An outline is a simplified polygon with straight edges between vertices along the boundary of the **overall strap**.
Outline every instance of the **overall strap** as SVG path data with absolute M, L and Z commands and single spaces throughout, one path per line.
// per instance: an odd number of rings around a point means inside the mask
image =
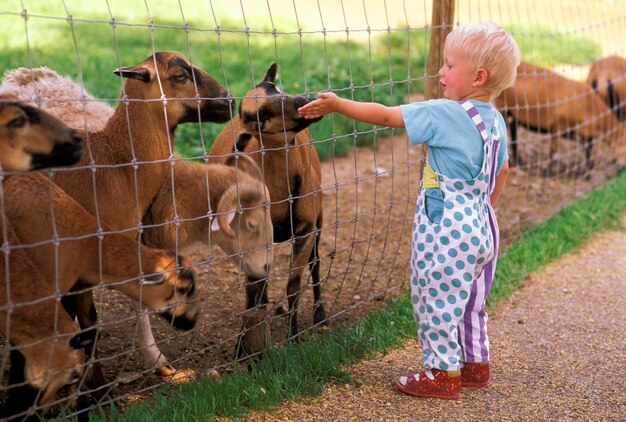
M 485 143 L 489 141 L 489 135 L 487 132 L 486 127 L 483 120 L 475 106 L 468 100 L 458 102 L 463 108 L 467 113 L 472 120 L 479 132 L 482 138 Z
M 484 122 L 477 109 L 469 100 L 466 100 L 458 102 L 467 113 L 473 122 L 482 137 L 484 145 L 490 141 L 490 134 L 488 134 Z M 488 169 L 489 175 L 489 188 L 488 186 L 489 193 L 493 192 L 495 186 L 495 182 L 497 162 L 497 158 L 499 146 L 499 142 L 492 142 L 491 157 L 485 157 L 486 161 L 490 159 L 490 165 Z M 499 132 L 499 127 L 498 120 L 494 115 L 494 122 L 491 139 L 493 139 Z

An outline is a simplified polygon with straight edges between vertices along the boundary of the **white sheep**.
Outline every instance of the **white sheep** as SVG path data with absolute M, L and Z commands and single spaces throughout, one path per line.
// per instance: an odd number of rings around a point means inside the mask
M 63 120 L 71 128 L 89 131 L 98 131 L 103 129 L 107 121 L 112 115 L 114 109 L 108 105 L 105 101 L 97 99 L 87 92 L 83 86 L 73 81 L 70 77 L 62 76 L 53 70 L 46 67 L 30 68 L 21 67 L 6 72 L 0 87 L 0 92 L 11 92 L 21 100 L 37 104 L 41 109 Z M 67 109 L 73 111 L 68 114 Z

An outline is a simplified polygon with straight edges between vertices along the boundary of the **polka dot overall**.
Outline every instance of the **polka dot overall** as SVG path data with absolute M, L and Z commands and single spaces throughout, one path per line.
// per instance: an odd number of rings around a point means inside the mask
M 476 126 L 483 140 L 484 159 L 480 172 L 474 179 L 468 180 L 448 178 L 437 174 L 439 188 L 420 188 L 413 227 L 411 263 L 411 298 L 420 341 L 424 351 L 423 365 L 427 368 L 446 370 L 458 370 L 462 362 L 473 362 L 488 361 L 488 340 L 486 334 L 486 317 L 484 306 L 495 268 L 498 242 L 498 227 L 489 198 L 494 187 L 498 143 L 495 139 L 498 131 L 496 122 L 492 135 L 488 134 L 478 110 L 468 101 L 459 102 Z

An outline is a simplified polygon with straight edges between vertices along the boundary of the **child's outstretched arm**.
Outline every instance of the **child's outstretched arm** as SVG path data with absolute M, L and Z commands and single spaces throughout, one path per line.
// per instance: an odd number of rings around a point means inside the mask
M 503 163 L 500 173 L 496 177 L 495 186 L 493 191 L 490 197 L 491 206 L 495 206 L 504 189 L 508 175 L 509 171 L 509 166 L 508 161 Z
M 298 113 L 308 119 L 316 118 L 332 112 L 337 112 L 353 119 L 372 124 L 396 128 L 405 127 L 400 108 L 399 106 L 389 107 L 378 103 L 368 102 L 360 102 L 344 99 L 339 97 L 333 93 L 326 92 L 317 94 L 318 99 L 309 103 L 298 109 Z

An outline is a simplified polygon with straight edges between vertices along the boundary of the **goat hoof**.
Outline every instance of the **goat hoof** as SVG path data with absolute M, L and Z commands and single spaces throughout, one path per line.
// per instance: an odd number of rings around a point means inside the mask
M 165 365 L 158 367 L 155 371 L 156 375 L 160 376 L 161 377 L 172 377 L 176 372 L 176 368 L 169 364 L 165 364 Z
M 315 309 L 313 317 L 315 326 L 316 325 L 323 325 L 327 324 L 327 316 L 324 307 L 321 305 Z

